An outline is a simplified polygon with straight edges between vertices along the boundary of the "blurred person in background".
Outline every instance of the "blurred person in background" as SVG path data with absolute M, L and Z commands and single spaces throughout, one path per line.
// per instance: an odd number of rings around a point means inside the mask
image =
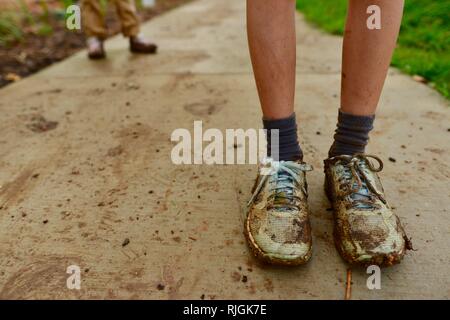
M 84 31 L 87 37 L 88 58 L 93 59 L 101 59 L 106 57 L 103 43 L 107 36 L 107 31 L 102 10 L 101 0 L 81 0 L 82 20 Z M 129 47 L 131 52 L 136 53 L 142 53 L 149 54 L 156 53 L 157 49 L 157 45 L 146 39 L 140 32 L 140 24 L 134 0 L 109 0 L 114 3 L 121 23 L 122 34 L 129 39 Z

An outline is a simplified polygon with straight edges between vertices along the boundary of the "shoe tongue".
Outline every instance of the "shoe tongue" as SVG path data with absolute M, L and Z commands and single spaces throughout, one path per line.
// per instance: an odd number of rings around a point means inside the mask
M 293 206 L 293 199 L 294 191 L 292 187 L 290 187 L 286 186 L 286 187 L 277 190 L 274 196 L 274 200 L 273 204 L 274 208 L 278 209 L 281 211 L 286 211 L 287 207 L 285 206 Z M 283 171 L 278 174 L 278 182 L 284 181 L 288 182 L 292 182 L 293 179 L 290 174 L 287 173 Z
M 358 184 L 355 182 L 352 187 L 356 189 L 354 190 L 358 190 L 357 193 L 352 194 L 352 198 L 356 200 L 366 199 L 369 195 L 370 197 L 370 193 L 365 183 L 363 182 L 361 186 L 361 187 L 358 188 Z
M 371 193 L 367 186 L 365 182 L 363 182 L 361 186 L 357 190 L 358 184 L 355 182 L 353 186 L 357 192 L 352 193 L 350 196 L 352 200 L 356 201 L 356 205 L 358 208 L 365 209 L 370 209 L 374 207 L 366 201 L 371 198 Z M 359 202 L 361 201 L 365 201 L 366 202 Z

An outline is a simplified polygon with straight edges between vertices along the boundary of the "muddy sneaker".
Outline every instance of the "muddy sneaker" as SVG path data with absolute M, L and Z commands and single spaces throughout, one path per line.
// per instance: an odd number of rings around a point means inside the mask
M 402 227 L 399 219 L 392 211 L 385 199 L 384 191 L 377 173 L 383 169 L 383 162 L 376 156 L 359 154 L 354 156 L 337 156 L 325 160 L 325 187 L 327 195 L 333 207 L 335 221 L 334 232 L 335 245 L 343 258 L 351 264 L 389 266 L 400 262 L 404 255 L 407 248 L 409 249 L 411 245 Z M 369 157 L 379 162 L 377 168 L 370 162 Z
M 307 201 L 307 194 L 306 171 L 311 171 L 312 167 L 304 163 L 289 161 L 275 161 L 269 158 L 262 162 L 257 180 L 253 189 L 253 194 L 248 204 L 248 212 L 244 231 L 250 247 L 254 254 L 259 258 L 269 263 L 285 265 L 298 265 L 307 262 L 311 256 L 311 231 Z

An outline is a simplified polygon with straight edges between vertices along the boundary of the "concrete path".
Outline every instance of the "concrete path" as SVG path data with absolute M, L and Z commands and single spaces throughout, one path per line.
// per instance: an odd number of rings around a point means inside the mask
M 193 120 L 202 120 L 207 128 L 259 128 L 261 117 L 246 44 L 244 0 L 200 0 L 163 15 L 144 25 L 144 31 L 159 41 L 160 51 L 156 56 L 133 56 L 128 53 L 125 40 L 118 36 L 107 42 L 108 60 L 101 62 L 88 61 L 84 52 L 0 91 L 0 263 L 0 298 L 84 298 L 221 299 L 228 298 L 267 299 L 343 299 L 347 266 L 335 251 L 332 240 L 332 216 L 323 189 L 322 161 L 331 142 L 339 100 L 340 38 L 326 35 L 310 27 L 298 15 L 298 82 L 296 110 L 299 118 L 300 138 L 306 152 L 306 158 L 316 169 L 309 177 L 314 243 L 313 261 L 303 267 L 287 269 L 261 265 L 250 256 L 242 234 L 244 207 L 256 174 L 255 167 L 245 165 L 223 166 L 175 166 L 170 159 L 172 131 L 177 128 L 193 129 Z M 382 174 L 388 198 L 403 221 L 417 251 L 411 252 L 401 265 L 382 271 L 382 290 L 367 290 L 365 270 L 353 270 L 353 299 L 449 298 L 449 189 L 450 167 L 449 144 L 450 110 L 447 102 L 433 90 L 392 69 L 385 88 L 369 151 L 383 156 L 386 167 Z M 68 290 L 66 269 L 70 264 L 81 267 L 81 290 Z

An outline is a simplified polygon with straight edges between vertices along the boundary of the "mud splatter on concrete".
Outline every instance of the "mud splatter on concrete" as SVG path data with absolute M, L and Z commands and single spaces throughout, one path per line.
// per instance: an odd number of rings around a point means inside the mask
M 185 105 L 184 108 L 186 111 L 196 116 L 201 116 L 212 115 L 218 113 L 222 108 L 226 101 L 221 101 L 219 102 L 198 102 Z
M 54 121 L 50 121 L 45 118 L 44 116 L 40 115 L 34 115 L 30 117 L 30 122 L 26 125 L 28 129 L 29 129 L 34 132 L 39 133 L 46 132 L 54 129 L 58 126 L 58 122 Z
M 127 246 L 130 242 L 130 240 L 131 239 L 127 238 L 122 242 L 122 247 L 123 247 Z
M 233 280 L 233 281 L 238 282 L 241 280 L 241 274 L 235 271 L 235 272 L 232 273 L 231 276 Z
M 107 155 L 111 157 L 113 157 L 118 156 L 122 154 L 124 150 L 122 146 L 120 145 L 117 146 L 112 148 L 111 148 L 107 151 Z

